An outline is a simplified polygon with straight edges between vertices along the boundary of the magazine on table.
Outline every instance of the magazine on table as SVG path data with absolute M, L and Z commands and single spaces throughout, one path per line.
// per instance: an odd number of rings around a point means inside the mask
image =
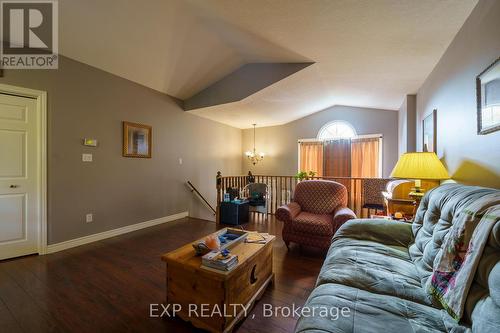
M 231 270 L 233 268 L 238 264 L 238 259 L 237 255 L 229 253 L 225 255 L 219 251 L 212 251 L 202 256 L 202 265 L 207 267 L 225 271 Z

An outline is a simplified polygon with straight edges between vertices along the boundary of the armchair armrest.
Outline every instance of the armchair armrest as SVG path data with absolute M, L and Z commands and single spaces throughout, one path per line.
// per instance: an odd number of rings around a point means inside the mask
M 290 222 L 301 212 L 301 208 L 299 204 L 295 202 L 290 202 L 289 204 L 279 207 L 276 212 L 275 215 L 278 220 L 285 222 Z
M 400 222 L 381 219 L 357 219 L 346 222 L 335 235 L 334 240 L 338 238 L 351 238 L 375 241 L 390 245 L 396 245 L 408 247 L 413 241 L 412 224 Z
M 356 216 L 354 212 L 350 209 L 346 207 L 339 207 L 334 211 L 333 216 L 333 225 L 335 230 L 337 230 L 341 226 L 347 221 L 352 219 L 356 219 Z

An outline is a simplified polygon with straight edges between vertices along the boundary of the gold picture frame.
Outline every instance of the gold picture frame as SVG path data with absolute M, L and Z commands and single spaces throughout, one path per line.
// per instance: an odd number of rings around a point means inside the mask
M 152 144 L 152 126 L 136 123 L 131 122 L 123 121 L 123 157 L 144 158 L 151 158 Z

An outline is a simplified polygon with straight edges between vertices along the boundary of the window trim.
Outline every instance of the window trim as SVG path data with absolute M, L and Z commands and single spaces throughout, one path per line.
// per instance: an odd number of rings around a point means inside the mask
M 354 136 L 352 137 L 346 137 L 344 138 L 352 139 L 358 137 L 357 131 L 356 130 L 352 124 L 347 121 L 343 120 L 334 120 L 328 122 L 322 126 L 318 132 L 317 136 L 317 139 L 322 141 L 329 140 L 342 139 L 342 137 L 336 138 L 331 138 L 321 139 L 320 136 L 328 127 L 330 127 L 335 124 L 341 124 L 346 126 L 350 128 L 354 134 Z
M 357 135 L 354 139 L 373 138 L 378 138 L 379 140 L 379 147 L 380 145 L 379 154 L 379 177 L 383 179 L 383 159 L 384 155 L 383 153 L 384 149 L 383 144 L 384 143 L 383 138 L 383 134 L 378 133 L 376 134 Z M 298 139 L 297 142 L 297 169 L 299 173 L 300 171 L 300 144 L 304 142 L 323 142 L 329 140 L 323 140 L 316 138 L 307 138 L 303 139 Z

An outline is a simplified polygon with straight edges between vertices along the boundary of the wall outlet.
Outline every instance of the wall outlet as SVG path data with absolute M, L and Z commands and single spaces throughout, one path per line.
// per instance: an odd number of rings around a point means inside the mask
M 85 162 L 92 162 L 93 160 L 93 155 L 91 154 L 82 154 L 82 161 Z
M 183 160 L 184 159 L 180 158 L 177 160 L 179 161 L 179 165 L 182 165 L 183 164 Z
M 93 221 L 93 214 L 91 213 L 87 214 L 86 215 L 86 223 L 94 222 Z

